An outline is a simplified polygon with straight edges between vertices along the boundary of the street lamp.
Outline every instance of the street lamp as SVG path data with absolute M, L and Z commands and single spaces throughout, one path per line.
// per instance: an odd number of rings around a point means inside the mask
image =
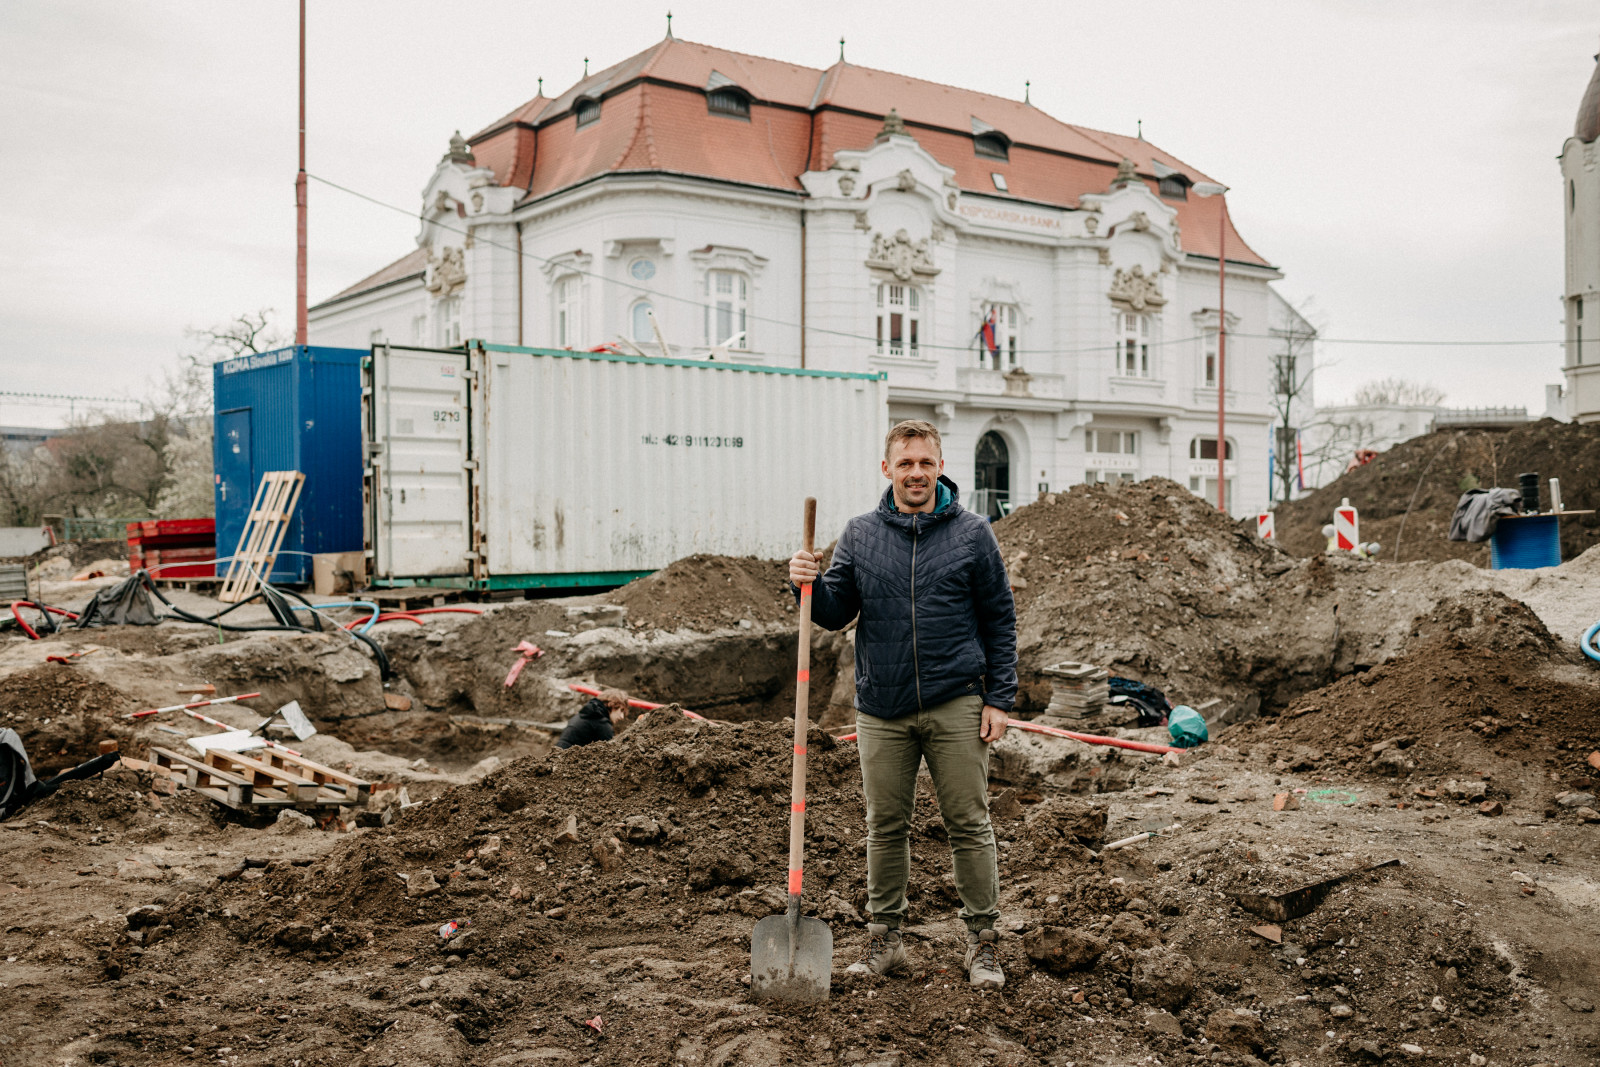
M 1218 405 L 1216 453 L 1218 462 L 1217 501 L 1218 510 L 1226 512 L 1226 490 L 1225 467 L 1226 451 L 1225 428 L 1225 343 L 1226 331 L 1225 308 L 1225 266 L 1227 210 L 1225 200 L 1219 204 L 1219 301 L 1217 377 Z M 1223 196 L 1229 188 L 1216 182 L 1200 182 L 1191 186 L 1198 196 L 1204 197 Z

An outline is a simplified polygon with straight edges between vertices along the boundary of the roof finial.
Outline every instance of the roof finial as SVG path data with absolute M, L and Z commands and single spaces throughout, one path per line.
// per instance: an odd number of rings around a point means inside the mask
M 891 136 L 909 136 L 908 130 L 896 109 L 891 108 L 885 118 L 883 128 L 875 138 L 875 143 L 880 142 Z
M 458 129 L 449 140 L 449 149 L 442 158 L 441 162 L 469 165 L 475 165 L 475 158 L 468 144 Z
M 538 81 L 538 95 L 542 97 L 543 95 L 543 78 L 539 76 Z
M 1031 104 L 1031 80 L 1025 80 L 1025 104 Z
M 589 73 L 588 66 L 589 68 L 589 60 L 586 56 L 583 61 L 584 63 L 584 77 L 587 78 Z
M 667 23 L 667 31 L 666 35 L 668 39 L 672 39 L 673 37 L 671 24 L 673 15 L 669 9 L 666 15 Z
M 1125 156 L 1118 165 L 1115 178 L 1112 184 L 1114 186 L 1138 182 L 1135 164 Z
M 1142 140 L 1142 119 L 1137 120 L 1137 135 L 1138 139 Z
M 840 63 L 845 61 L 845 39 L 842 35 L 839 40 L 840 50 L 839 59 Z

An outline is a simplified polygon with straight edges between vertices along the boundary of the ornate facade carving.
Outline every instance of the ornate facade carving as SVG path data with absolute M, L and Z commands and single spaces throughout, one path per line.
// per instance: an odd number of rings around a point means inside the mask
M 1112 260 L 1109 248 L 1101 247 L 1098 251 L 1099 264 L 1103 266 L 1111 266 Z
M 1099 223 L 1099 219 L 1097 215 L 1089 214 L 1084 219 L 1084 225 L 1086 232 L 1090 235 L 1096 234 Z
M 940 270 L 933 264 L 928 239 L 913 241 L 905 229 L 900 229 L 891 238 L 879 232 L 873 234 L 871 250 L 867 260 L 867 266 L 889 271 L 901 281 L 909 281 L 916 275 L 932 276 Z
M 1112 185 L 1114 187 L 1132 182 L 1138 181 L 1135 164 L 1129 159 L 1124 157 L 1119 164 Z
M 1136 211 L 1130 214 L 1130 220 L 1136 232 L 1147 232 L 1150 228 L 1151 224 L 1147 214 L 1142 211 Z
M 856 183 L 856 179 L 851 173 L 842 173 L 838 180 L 838 185 L 841 195 L 847 197 L 852 196 Z
M 897 189 L 904 192 L 910 192 L 915 190 L 917 185 L 917 181 L 912 171 L 908 168 L 900 171 L 897 176 Z
M 1159 279 L 1154 275 L 1147 275 L 1142 266 L 1136 264 L 1130 270 L 1116 269 L 1108 295 L 1114 304 L 1125 309 L 1137 312 L 1160 309 L 1166 302 L 1166 298 L 1162 293 Z
M 465 284 L 466 278 L 463 249 L 459 247 L 446 247 L 439 253 L 429 255 L 425 287 L 427 291 L 441 298 L 450 296 Z
M 1004 395 L 1024 397 L 1031 395 L 1030 388 L 1032 376 L 1020 366 L 1007 372 L 1003 375 L 1004 385 Z

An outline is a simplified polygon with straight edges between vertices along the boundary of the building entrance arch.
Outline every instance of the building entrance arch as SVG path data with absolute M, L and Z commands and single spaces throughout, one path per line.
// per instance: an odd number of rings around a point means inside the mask
M 976 444 L 973 510 L 993 520 L 1009 513 L 1011 505 L 1010 484 L 1010 451 L 1003 437 L 992 429 L 981 436 Z

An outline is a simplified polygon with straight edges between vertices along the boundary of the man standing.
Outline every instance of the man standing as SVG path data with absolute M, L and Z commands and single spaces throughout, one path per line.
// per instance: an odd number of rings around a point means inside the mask
M 887 434 L 882 471 L 891 483 L 874 512 L 851 519 L 837 542 L 829 569 L 818 578 L 818 555 L 799 550 L 790 561 L 790 579 L 797 584 L 813 582 L 812 620 L 827 629 L 840 629 L 859 615 L 855 646 L 857 728 L 868 824 L 868 907 L 873 915 L 865 958 L 849 970 L 885 974 L 907 960 L 899 929 L 905 914 L 918 766 L 926 759 L 953 855 L 954 877 L 968 934 L 966 965 L 972 986 L 998 990 L 1005 982 L 997 957 L 998 879 L 995 839 L 987 809 L 988 746 L 1003 736 L 1016 691 L 1015 609 L 999 546 L 987 520 L 960 507 L 957 486 L 944 476 L 940 432 L 928 422 L 904 420 Z

